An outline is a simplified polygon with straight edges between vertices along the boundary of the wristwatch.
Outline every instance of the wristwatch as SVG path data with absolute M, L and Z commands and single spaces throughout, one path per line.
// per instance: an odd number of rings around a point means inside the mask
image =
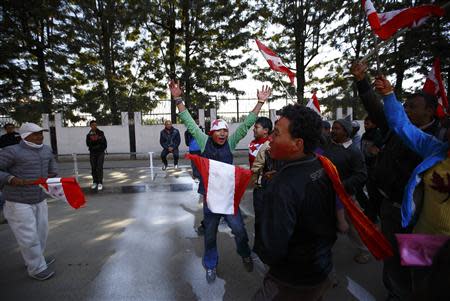
M 178 97 L 174 99 L 176 103 L 176 105 L 178 105 L 182 103 L 183 103 L 183 98 L 182 97 Z

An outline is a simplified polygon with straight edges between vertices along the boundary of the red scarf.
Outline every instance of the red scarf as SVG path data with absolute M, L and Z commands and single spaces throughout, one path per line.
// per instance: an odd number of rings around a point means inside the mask
M 249 158 L 250 168 L 251 168 L 258 152 L 260 147 L 267 141 L 269 140 L 269 137 L 265 137 L 261 138 L 255 139 L 249 143 Z
M 349 216 L 361 239 L 375 258 L 379 260 L 383 260 L 389 257 L 393 256 L 393 249 L 390 243 L 384 236 L 354 203 L 345 190 L 339 176 L 337 169 L 329 159 L 321 155 L 317 155 L 326 173 L 331 180 L 335 191 L 345 208 Z

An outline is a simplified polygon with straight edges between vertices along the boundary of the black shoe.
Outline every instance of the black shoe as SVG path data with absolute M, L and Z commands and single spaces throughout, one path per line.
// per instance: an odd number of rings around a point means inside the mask
M 55 273 L 56 272 L 52 271 L 48 268 L 43 271 L 39 273 L 34 275 L 30 275 L 30 277 L 35 278 L 33 279 L 39 280 L 41 281 L 46 280 L 52 277 Z
M 206 279 L 208 283 L 213 283 L 215 281 L 216 277 L 216 269 L 214 268 L 212 269 L 206 269 Z
M 247 256 L 249 257 L 242 257 L 244 268 L 245 268 L 247 272 L 252 272 L 253 270 L 253 258 L 252 260 L 251 256 Z
M 167 165 L 163 165 L 162 169 L 164 172 L 167 168 Z
M 203 236 L 205 232 L 205 229 L 203 224 L 202 224 L 196 228 L 198 229 L 196 230 L 198 235 L 201 236 Z

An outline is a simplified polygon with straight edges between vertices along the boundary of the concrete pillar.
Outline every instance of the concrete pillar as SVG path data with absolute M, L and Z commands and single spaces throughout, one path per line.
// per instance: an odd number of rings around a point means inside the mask
M 134 121 L 135 127 L 141 127 L 142 125 L 142 116 L 141 112 L 134 112 Z
M 203 127 L 204 129 L 205 127 L 205 110 L 203 109 L 199 109 L 198 111 L 199 125 Z
M 129 126 L 128 113 L 129 112 L 121 112 L 121 117 L 122 125 L 123 127 L 127 127 Z
M 343 117 L 343 109 L 340 107 L 338 107 L 336 111 L 336 119 L 335 117 L 336 121 L 338 119 L 342 119 Z
M 54 116 L 54 124 L 55 128 L 62 128 L 63 126 L 61 113 L 56 113 Z M 50 124 L 49 124 L 50 126 L 52 125 Z
M 217 119 L 217 112 L 215 108 L 211 108 L 210 111 L 210 118 L 211 122 L 216 119 Z
M 346 113 L 348 114 L 345 116 L 351 116 L 349 117 L 351 121 L 352 119 L 353 121 L 353 108 L 351 107 L 347 107 Z
M 269 117 L 272 122 L 273 122 L 274 124 L 277 119 L 276 113 L 276 109 L 270 109 L 269 112 Z

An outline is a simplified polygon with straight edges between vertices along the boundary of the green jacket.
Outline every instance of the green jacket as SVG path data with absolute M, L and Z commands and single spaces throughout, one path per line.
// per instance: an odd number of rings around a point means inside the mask
M 197 142 L 200 147 L 202 154 L 205 148 L 207 140 L 209 136 L 203 132 L 201 130 L 195 122 L 188 111 L 188 109 L 178 114 L 182 122 L 186 127 L 187 129 L 192 135 Z M 248 131 L 254 124 L 257 118 L 256 114 L 251 111 L 246 118 L 243 123 L 241 123 L 234 133 L 228 137 L 228 143 L 231 151 L 234 151 L 239 141 L 243 139 L 246 135 Z

